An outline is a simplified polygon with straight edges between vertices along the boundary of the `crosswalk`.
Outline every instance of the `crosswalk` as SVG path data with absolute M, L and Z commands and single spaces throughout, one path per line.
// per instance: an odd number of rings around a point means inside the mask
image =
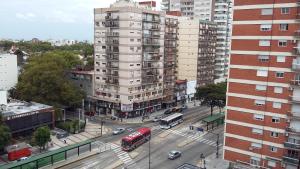
M 118 158 L 122 160 L 124 164 L 128 169 L 130 168 L 135 169 L 139 169 L 139 167 L 137 165 L 132 159 L 127 152 L 123 151 L 120 146 L 117 145 L 113 143 L 111 143 L 111 149 L 117 154 Z
M 198 134 L 196 135 L 190 134 L 187 132 L 186 132 L 175 130 L 170 129 L 166 131 L 173 133 L 174 134 L 175 134 L 188 138 L 189 138 L 196 141 L 206 144 L 210 145 L 211 146 L 215 146 L 216 148 L 217 144 L 216 146 L 216 141 L 214 141 L 202 138 L 206 133 L 205 133 L 198 135 Z M 219 144 L 219 146 L 222 146 L 222 144 Z

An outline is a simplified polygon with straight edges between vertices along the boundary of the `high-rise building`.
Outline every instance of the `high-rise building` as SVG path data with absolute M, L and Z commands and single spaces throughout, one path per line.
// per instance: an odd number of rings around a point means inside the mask
M 180 11 L 182 16 L 197 18 L 201 20 L 213 21 L 218 24 L 217 33 L 217 48 L 215 62 L 215 82 L 225 81 L 228 75 L 228 67 L 231 39 L 231 33 L 232 11 L 232 0 L 162 0 L 162 10 L 169 11 Z
M 300 157 L 300 98 L 300 46 L 299 37 L 300 22 L 299 18 L 300 8 L 298 0 L 280 1 L 255 1 L 235 0 L 234 9 L 231 53 L 227 97 L 227 108 L 225 128 L 224 158 L 234 164 L 236 168 L 244 168 L 246 164 L 248 169 L 252 166 L 260 168 L 289 169 L 299 169 L 300 165 L 299 161 Z
M 164 72 L 164 42 L 165 20 L 165 13 L 145 9 L 137 4 L 126 0 L 119 0 L 109 8 L 103 8 L 95 9 L 94 20 L 95 18 L 95 82 L 94 89 L 97 111 L 103 113 L 121 117 L 132 117 L 142 115 L 146 115 L 153 111 L 160 109 L 163 96 L 163 90 L 164 84 L 163 80 Z
M 17 60 L 17 56 L 13 54 L 0 54 L 0 90 L 5 90 L 5 91 L 10 89 L 16 85 L 18 81 L 18 73 Z
M 177 54 L 178 26 L 178 16 L 166 15 L 165 22 L 165 26 L 164 47 L 164 89 L 163 93 L 164 95 L 163 102 L 163 106 L 166 107 L 170 106 L 176 103 L 176 97 L 174 96 L 175 90 L 174 91 L 175 85 L 175 68 L 176 64 Z
M 214 83 L 214 63 L 216 47 L 216 33 L 217 25 L 213 22 L 207 21 L 203 21 L 196 19 L 192 19 L 185 17 L 180 17 L 179 20 L 178 45 L 177 71 L 177 78 L 181 80 L 185 79 L 189 82 L 190 81 L 196 81 L 197 86 L 203 86 L 209 84 Z

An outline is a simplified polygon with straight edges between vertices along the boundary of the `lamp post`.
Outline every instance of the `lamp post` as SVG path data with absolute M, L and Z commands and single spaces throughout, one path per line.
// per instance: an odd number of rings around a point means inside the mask
M 150 134 L 149 138 L 148 142 L 149 140 L 149 169 L 151 169 L 151 150 L 150 146 L 151 134 Z

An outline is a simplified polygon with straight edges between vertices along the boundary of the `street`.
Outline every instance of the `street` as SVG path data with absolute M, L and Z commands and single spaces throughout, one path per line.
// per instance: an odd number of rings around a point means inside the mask
M 150 145 L 150 167 L 153 169 L 173 169 L 185 163 L 189 163 L 195 165 L 199 163 L 201 153 L 203 153 L 205 157 L 216 153 L 217 147 L 216 145 L 217 135 L 205 132 L 193 131 L 189 130 L 189 126 L 192 124 L 196 126 L 202 125 L 197 121 L 211 113 L 207 107 L 195 107 L 187 110 L 184 114 L 184 122 L 168 130 L 160 129 L 158 123 L 150 123 L 141 125 L 135 124 L 119 124 L 121 125 L 105 124 L 114 128 L 119 127 L 131 128 L 131 129 L 135 130 L 141 127 L 148 127 L 152 130 Z M 110 150 L 94 155 L 88 158 L 77 161 L 60 168 L 65 169 L 69 169 L 73 168 L 80 169 L 94 168 L 101 169 L 115 168 L 122 169 L 123 167 L 135 169 L 137 168 L 144 169 L 149 169 L 149 142 L 143 144 L 134 150 L 128 153 L 121 150 L 120 143 L 120 139 L 131 132 L 127 131 L 119 135 L 109 135 L 99 138 L 99 142 L 110 145 Z M 174 160 L 168 160 L 168 152 L 172 150 L 178 150 L 182 152 L 182 156 Z M 220 134 L 219 147 L 222 147 L 223 141 L 223 127 L 221 126 L 212 132 Z

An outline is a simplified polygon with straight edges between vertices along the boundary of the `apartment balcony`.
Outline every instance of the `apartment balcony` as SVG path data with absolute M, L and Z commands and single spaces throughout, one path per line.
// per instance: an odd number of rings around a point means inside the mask
M 286 128 L 286 132 L 291 133 L 296 135 L 300 135 L 300 130 L 297 128 L 295 128 L 290 126 Z
M 104 82 L 110 84 L 115 85 L 119 85 L 119 81 L 118 80 L 114 80 L 108 79 L 110 80 L 107 80 Z
M 107 64 L 106 67 L 108 69 L 118 69 L 120 67 L 116 64 Z
M 111 54 L 111 53 L 118 54 L 119 52 L 119 50 L 110 49 L 106 49 L 106 53 Z
M 119 16 L 115 16 L 107 15 L 106 17 L 105 15 L 105 20 L 108 21 L 115 21 L 119 20 Z
M 160 23 L 161 21 L 159 17 L 155 17 L 151 18 L 143 18 L 143 22 L 149 22 L 156 23 Z
M 143 41 L 143 45 L 144 45 L 147 46 L 145 45 L 150 46 L 160 46 L 160 42 L 158 40 L 148 39 Z
M 110 41 L 105 41 L 106 45 L 113 46 L 118 46 L 119 44 L 119 40 L 108 40 Z
M 290 83 L 292 86 L 296 86 L 300 87 L 300 78 L 299 80 L 297 79 L 293 79 L 295 80 L 291 80 Z
M 119 32 L 106 32 L 106 36 L 109 37 L 119 37 Z
M 106 55 L 105 57 L 107 61 L 119 61 L 119 57 L 118 56 L 114 56 Z
M 159 48 L 153 47 L 151 48 L 146 48 L 142 51 L 144 52 L 147 53 L 151 54 L 149 53 L 154 54 L 159 54 L 160 52 Z
M 120 75 L 117 73 L 106 73 L 105 75 L 108 77 L 118 77 Z
M 283 157 L 283 162 L 286 163 L 293 165 L 298 166 L 299 162 L 299 157 L 295 155 L 293 155 L 285 154 Z
M 177 35 L 173 34 L 166 34 L 165 37 L 165 39 L 174 40 L 178 39 L 177 38 Z
M 298 141 L 295 143 L 290 142 L 286 142 L 284 143 L 284 147 L 290 149 L 300 150 L 300 140 L 296 140 Z
M 115 28 L 119 28 L 119 23 L 118 22 L 110 21 L 106 21 L 105 23 L 105 27 Z
M 156 78 L 144 78 L 146 79 L 142 79 L 142 84 L 150 84 L 157 83 L 160 81 Z

